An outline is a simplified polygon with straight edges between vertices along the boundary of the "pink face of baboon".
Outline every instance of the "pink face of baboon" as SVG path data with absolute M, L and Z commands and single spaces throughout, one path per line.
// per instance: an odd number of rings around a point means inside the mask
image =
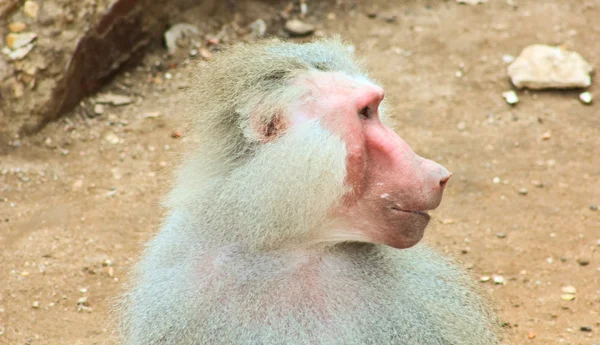
M 324 127 L 333 133 L 339 135 L 345 143 L 347 152 L 346 165 L 347 172 L 346 183 L 351 188 L 344 198 L 344 206 L 338 215 L 344 224 L 337 233 L 324 235 L 339 240 L 358 240 L 389 245 L 398 248 L 408 248 L 419 242 L 430 218 L 426 211 L 434 209 L 440 204 L 444 188 L 451 175 L 443 166 L 417 155 L 406 142 L 380 121 L 379 106 L 384 97 L 384 90 L 366 79 L 347 76 L 341 73 L 311 72 L 296 81 L 309 88 L 310 93 L 295 112 L 293 122 L 297 123 L 310 118 L 318 118 Z

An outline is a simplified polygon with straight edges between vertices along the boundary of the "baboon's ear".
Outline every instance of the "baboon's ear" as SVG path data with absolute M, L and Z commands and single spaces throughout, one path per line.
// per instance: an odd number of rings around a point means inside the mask
M 253 132 L 255 138 L 264 143 L 270 142 L 278 138 L 285 132 L 289 125 L 288 120 L 284 115 L 282 111 L 280 111 L 269 117 L 261 116 L 261 114 L 254 113 L 250 115 L 250 126 Z

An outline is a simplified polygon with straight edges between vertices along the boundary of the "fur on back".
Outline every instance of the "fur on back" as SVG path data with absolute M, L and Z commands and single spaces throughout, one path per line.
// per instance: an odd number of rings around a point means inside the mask
M 495 321 L 483 299 L 476 293 L 469 277 L 445 259 L 423 245 L 404 250 L 368 244 L 342 244 L 303 251 L 283 249 L 308 235 L 311 229 L 325 226 L 329 210 L 336 207 L 345 190 L 345 147 L 343 142 L 323 129 L 317 121 L 310 121 L 290 130 L 273 142 L 261 144 L 246 129 L 253 112 L 264 114 L 266 121 L 307 91 L 289 84 L 295 77 L 312 70 L 345 72 L 350 75 L 367 76 L 340 40 L 334 39 L 300 45 L 280 42 L 238 46 L 199 70 L 183 119 L 191 126 L 195 149 L 185 156 L 174 187 L 165 204 L 169 212 L 161 230 L 145 249 L 132 275 L 128 290 L 119 303 L 120 338 L 123 345 L 318 344 L 484 345 L 499 344 L 494 332 Z

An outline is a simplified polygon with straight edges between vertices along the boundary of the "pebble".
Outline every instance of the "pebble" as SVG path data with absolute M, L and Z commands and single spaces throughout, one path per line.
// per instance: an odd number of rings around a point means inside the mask
M 503 98 L 505 99 L 508 104 L 513 105 L 518 103 L 519 101 L 519 99 L 515 91 L 510 90 L 502 93 Z
M 576 288 L 573 286 L 570 285 L 562 287 L 561 291 L 566 294 L 570 294 L 574 295 L 576 292 Z
M 541 181 L 537 180 L 532 180 L 531 183 L 534 186 L 540 188 L 542 188 L 544 185 Z
M 104 136 L 104 140 L 112 144 L 118 144 L 120 141 L 119 137 L 115 134 L 111 132 L 109 132 Z
M 506 281 L 504 277 L 500 275 L 494 275 L 493 278 L 494 284 L 499 285 L 506 285 Z
M 305 36 L 309 35 L 313 33 L 315 29 L 314 25 L 305 22 L 297 19 L 288 20 L 285 24 L 285 30 L 289 33 L 294 36 Z
M 501 238 L 502 239 L 507 237 L 506 233 L 497 233 L 495 234 L 497 238 Z
M 36 309 L 38 309 L 40 307 L 40 303 L 39 301 L 35 301 L 32 303 L 32 307 Z
M 31 43 L 37 38 L 37 34 L 29 32 L 27 33 L 9 33 L 6 38 L 7 45 L 10 49 L 15 50 L 23 47 Z
M 575 299 L 575 296 L 572 294 L 563 294 L 559 297 L 563 300 L 566 301 L 571 301 Z
M 463 121 L 462 121 L 458 123 L 457 128 L 460 131 L 464 131 L 466 128 L 466 123 Z
M 488 1 L 486 0 L 456 0 L 457 3 L 460 4 L 476 5 L 485 3 Z
M 536 333 L 533 331 L 529 331 L 527 335 L 528 339 L 534 339 L 536 337 Z
M 581 328 L 580 326 L 580 331 L 585 332 L 592 332 L 592 327 L 590 326 L 582 326 Z
M 481 282 L 487 282 L 491 280 L 492 279 L 488 276 L 482 276 L 480 279 Z
M 501 181 L 499 177 L 494 177 L 492 182 L 495 184 L 499 184 Z
M 541 139 L 545 141 L 549 140 L 550 139 L 552 135 L 551 136 L 551 132 L 547 131 L 549 132 L 544 132 L 542 135 Z
M 249 25 L 250 31 L 251 29 L 252 36 L 259 38 L 261 38 L 265 36 L 267 29 L 267 25 L 265 21 L 261 19 L 257 19 Z
M 590 261 L 584 258 L 580 258 L 576 260 L 579 265 L 582 266 L 587 266 L 590 262 Z
M 96 103 L 103 104 L 108 104 L 116 106 L 126 105 L 132 103 L 132 99 L 130 97 L 116 94 L 102 94 L 104 95 L 99 95 L 96 99 Z
M 103 105 L 101 104 L 96 104 L 93 110 L 95 114 L 100 115 L 104 114 L 105 110 Z
M 504 54 L 502 58 L 503 62 L 509 64 L 507 63 L 512 63 L 514 60 L 515 59 L 514 56 L 508 54 Z
M 37 18 L 39 10 L 39 6 L 37 2 L 35 1 L 27 0 L 29 1 L 26 1 L 23 7 L 23 12 L 28 16 L 35 19 Z
M 542 89 L 558 89 L 587 87 L 591 85 L 591 78 L 590 74 L 594 69 L 582 56 L 575 52 L 572 52 L 558 46 L 551 46 L 539 44 L 535 44 L 524 48 L 520 55 L 516 58 L 514 62 L 508 66 L 508 73 L 512 82 L 517 88 Z
M 24 31 L 27 27 L 27 25 L 25 23 L 21 22 L 13 22 L 8 25 L 9 32 L 10 31 L 14 33 L 18 33 Z
M 599 210 L 598 209 L 598 205 L 596 204 L 590 204 L 590 207 L 589 205 L 590 210 L 595 211 Z
M 199 54 L 203 59 L 208 60 L 212 59 L 213 55 L 212 54 L 208 49 L 203 47 L 199 50 Z
M 518 190 L 519 194 L 523 195 L 527 195 L 528 194 L 528 190 L 525 188 L 521 188 Z
M 593 100 L 593 97 L 591 93 L 589 92 L 584 92 L 579 95 L 579 97 L 580 101 L 585 104 L 591 104 Z
M 187 37 L 191 35 L 198 35 L 200 32 L 197 27 L 191 24 L 183 23 L 179 23 L 174 25 L 168 30 L 164 34 L 165 43 L 169 54 L 172 55 L 176 53 L 180 46 L 181 41 Z

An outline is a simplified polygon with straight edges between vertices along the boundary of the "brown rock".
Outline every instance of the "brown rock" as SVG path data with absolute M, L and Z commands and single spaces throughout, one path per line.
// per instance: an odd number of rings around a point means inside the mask
M 117 0 L 109 2 L 99 2 L 93 16 L 79 16 L 67 13 L 64 18 L 57 16 L 45 7 L 39 10 L 39 1 L 23 1 L 0 0 L 0 17 L 6 16 L 6 22 L 17 22 L 25 13 L 31 17 L 39 16 L 38 21 L 44 21 L 46 16 L 53 21 L 66 20 L 69 24 L 68 30 L 58 31 L 54 29 L 35 26 L 47 24 L 33 23 L 29 29 L 38 33 L 36 41 L 16 48 L 22 42 L 17 39 L 24 36 L 11 36 L 13 49 L 4 48 L 0 60 L 12 60 L 24 65 L 18 67 L 16 63 L 0 65 L 8 68 L 0 72 L 4 79 L 0 81 L 0 137 L 18 133 L 22 135 L 34 132 L 50 121 L 76 106 L 82 98 L 96 92 L 115 71 L 125 63 L 140 56 L 144 49 L 153 38 L 158 42 L 175 8 L 180 11 L 186 8 L 181 6 L 183 0 L 172 1 L 164 0 Z M 22 96 L 16 98 L 13 84 L 4 82 L 31 67 L 40 65 L 44 68 L 32 68 L 33 75 L 28 76 L 34 88 L 26 87 Z M 187 5 L 202 3 L 208 0 L 198 0 Z M 21 11 L 16 11 L 17 4 L 23 4 Z M 13 33 L 13 35 L 24 35 L 24 33 Z M 44 73 L 38 73 L 43 69 Z

